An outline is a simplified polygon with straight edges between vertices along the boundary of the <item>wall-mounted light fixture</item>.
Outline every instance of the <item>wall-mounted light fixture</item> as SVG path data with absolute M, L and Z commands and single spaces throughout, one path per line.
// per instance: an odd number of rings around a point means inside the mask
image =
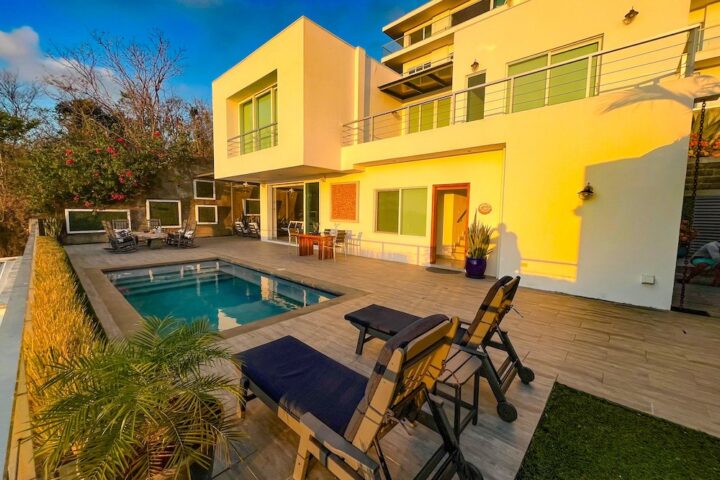
M 586 200 L 591 198 L 595 195 L 594 189 L 591 185 L 589 181 L 586 186 L 580 191 L 578 193 L 578 197 L 582 200 Z
M 628 25 L 633 22 L 635 18 L 639 13 L 639 11 L 635 10 L 632 6 L 629 12 L 625 14 L 623 22 L 624 24 Z
M 479 66 L 479 64 L 477 60 L 475 59 L 471 65 L 471 68 L 473 72 L 477 70 Z

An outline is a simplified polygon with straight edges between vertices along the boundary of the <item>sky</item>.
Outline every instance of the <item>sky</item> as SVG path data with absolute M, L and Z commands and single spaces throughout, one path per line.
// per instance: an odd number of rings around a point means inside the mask
M 184 50 L 183 74 L 171 83 L 173 92 L 188 99 L 199 98 L 210 102 L 211 82 L 300 16 L 305 15 L 351 44 L 363 47 L 375 58 L 381 57 L 381 46 L 391 39 L 381 32 L 384 25 L 422 4 L 425 0 L 201 0 L 0 0 L 0 67 L 16 71 L 21 79 L 29 80 L 62 67 L 47 57 L 48 52 L 80 45 L 88 41 L 94 31 L 114 37 L 144 41 L 154 31 L 163 32 L 173 47 Z

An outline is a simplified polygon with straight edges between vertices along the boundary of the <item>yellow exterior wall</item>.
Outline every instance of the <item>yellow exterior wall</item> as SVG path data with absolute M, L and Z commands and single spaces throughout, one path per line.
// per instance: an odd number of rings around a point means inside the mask
M 372 167 L 368 167 L 361 173 L 345 175 L 337 178 L 329 178 L 320 183 L 320 208 L 321 228 L 334 228 L 350 230 L 355 234 L 362 232 L 360 249 L 351 253 L 371 257 L 422 265 L 429 263 L 431 226 L 432 186 L 440 184 L 470 183 L 470 207 L 473 211 L 481 202 L 491 203 L 494 212 L 479 218 L 486 223 L 496 225 L 501 218 L 502 202 L 503 150 L 496 150 L 491 152 L 439 158 L 430 160 Z M 375 231 L 376 190 L 412 187 L 428 187 L 426 234 L 422 236 L 392 234 Z M 357 222 L 338 222 L 330 219 L 330 185 L 335 182 L 342 183 L 359 181 L 359 217 Z M 497 266 L 494 255 L 490 260 L 488 270 L 490 274 L 496 274 Z

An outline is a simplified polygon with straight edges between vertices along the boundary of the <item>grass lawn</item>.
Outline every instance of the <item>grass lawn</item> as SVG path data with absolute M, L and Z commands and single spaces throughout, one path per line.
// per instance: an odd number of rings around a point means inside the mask
M 720 439 L 646 414 L 635 411 L 556 383 L 550 396 L 546 408 L 515 480 L 576 479 L 720 479 Z

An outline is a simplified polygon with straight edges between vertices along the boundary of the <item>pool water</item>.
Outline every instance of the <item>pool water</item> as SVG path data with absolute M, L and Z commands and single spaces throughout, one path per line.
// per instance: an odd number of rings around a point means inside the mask
M 108 278 L 142 316 L 173 317 L 187 321 L 205 317 L 218 332 L 335 298 L 337 295 L 224 261 L 206 261 L 201 262 L 179 264 L 111 272 L 106 273 Z

